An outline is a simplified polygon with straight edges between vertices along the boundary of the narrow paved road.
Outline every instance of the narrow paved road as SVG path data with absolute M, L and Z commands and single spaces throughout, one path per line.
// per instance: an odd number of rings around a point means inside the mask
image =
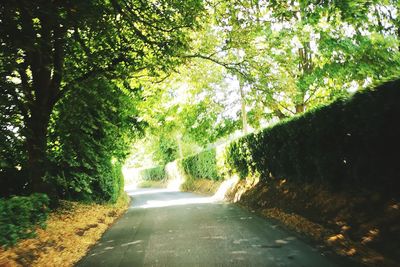
M 120 266 L 259 266 L 328 267 L 345 265 L 332 262 L 318 251 L 294 236 L 282 230 L 276 225 L 250 212 L 244 210 L 232 204 L 214 203 L 211 198 L 201 196 L 189 193 L 173 192 L 161 189 L 142 189 L 129 192 L 133 200 L 132 205 L 124 216 L 117 221 L 103 236 L 99 242 L 77 265 L 81 267 L 86 266 Z

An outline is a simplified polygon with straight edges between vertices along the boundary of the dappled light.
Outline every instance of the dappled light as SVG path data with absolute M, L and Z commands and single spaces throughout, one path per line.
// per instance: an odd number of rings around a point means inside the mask
M 217 191 L 213 196 L 212 198 L 217 201 L 224 200 L 227 192 L 235 186 L 239 180 L 239 176 L 235 175 L 230 178 L 222 182 Z
M 105 205 L 82 203 L 70 201 L 62 201 L 61 206 L 51 214 L 46 222 L 46 229 L 37 229 L 37 234 L 35 238 L 30 238 L 21 242 L 14 247 L 4 250 L 0 249 L 0 266 L 73 266 L 80 258 L 84 256 L 89 248 L 94 246 L 101 236 L 116 219 L 125 212 L 128 202 L 121 199 L 117 205 Z M 109 240 L 103 244 L 104 247 L 114 247 L 115 240 Z M 104 251 L 99 253 L 106 253 Z M 102 244 L 101 241 L 98 245 Z
M 135 245 L 139 244 L 143 242 L 142 240 L 137 240 L 133 241 L 121 244 L 121 247 L 129 246 L 131 245 Z
M 239 183 L 237 183 L 237 186 L 236 186 L 234 195 L 232 200 L 234 201 L 232 202 L 238 202 L 244 194 L 253 188 L 257 185 L 259 181 L 259 177 L 249 177 L 249 178 L 243 181 L 243 180 Z
M 369 230 L 367 234 L 361 238 L 361 242 L 362 244 L 366 244 L 373 241 L 377 238 L 379 237 L 379 231 L 380 233 L 379 229 L 375 228 L 374 228 L 370 230 Z
M 142 208 L 146 209 L 151 208 L 158 208 L 176 206 L 186 205 L 199 204 L 207 204 L 215 202 L 212 198 L 208 197 L 204 197 L 196 198 L 190 197 L 192 198 L 181 198 L 169 200 L 150 200 L 148 201 L 143 205 L 138 206 L 137 208 Z
M 290 241 L 279 239 L 275 240 L 275 243 L 278 244 L 285 245 L 283 244 L 288 244 L 289 242 Z
M 358 251 L 354 248 L 351 248 L 347 250 L 346 249 L 345 254 L 348 256 L 354 256 L 357 252 Z
M 110 266 L 278 266 L 313 266 L 336 267 L 337 263 L 325 255 L 341 255 L 344 264 L 360 263 L 370 267 L 400 266 L 400 165 L 396 156 L 400 150 L 400 0 L 352 0 L 340 1 L 166 0 L 54 1 L 8 0 L 0 2 L 0 266 Z M 296 237 L 296 232 L 311 242 L 311 247 Z
M 225 200 L 225 195 L 239 180 L 238 176 L 234 176 L 234 177 L 222 182 L 217 191 L 213 196 L 207 197 L 197 197 L 181 198 L 161 200 L 150 200 L 143 204 L 135 207 L 136 208 L 156 208 L 165 207 L 186 205 L 197 204 L 206 204 L 219 202 Z M 176 167 L 176 164 L 169 164 L 168 168 L 168 172 L 172 178 L 172 185 L 166 188 L 158 189 L 139 189 L 127 191 L 128 195 L 132 197 L 135 197 L 143 195 L 148 195 L 157 194 L 161 193 L 167 196 L 171 193 L 178 192 L 179 188 L 175 187 L 179 184 L 176 181 L 182 182 L 177 175 L 179 175 L 179 171 Z
M 163 189 L 150 189 L 152 190 L 140 189 L 140 188 L 135 190 L 129 191 L 127 191 L 127 194 L 132 197 L 137 196 L 143 195 L 156 194 L 161 193 L 176 192 L 180 190 L 177 190 Z
M 335 234 L 337 235 L 330 236 L 327 240 L 327 242 L 332 243 L 332 242 L 336 242 L 342 240 L 344 240 L 344 236 L 341 234 Z

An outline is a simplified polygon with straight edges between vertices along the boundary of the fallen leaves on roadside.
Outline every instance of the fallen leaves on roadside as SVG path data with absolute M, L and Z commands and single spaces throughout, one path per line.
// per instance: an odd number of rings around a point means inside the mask
M 181 189 L 184 191 L 194 192 L 207 195 L 212 195 L 217 192 L 220 185 L 221 185 L 221 181 L 215 181 L 207 179 L 199 179 L 195 180 L 188 180 L 183 183 Z
M 114 205 L 108 204 L 104 205 L 96 204 L 86 204 L 68 201 L 62 201 L 60 208 L 51 213 L 46 223 L 47 227 L 44 229 L 38 229 L 36 238 L 24 240 L 19 243 L 14 247 L 7 250 L 0 249 L 0 266 L 8 267 L 15 266 L 71 266 L 84 256 L 89 248 L 99 239 L 107 228 L 126 210 L 128 202 L 128 197 L 124 196 Z
M 345 237 L 341 234 L 335 234 L 337 235 L 330 236 L 327 240 L 328 243 L 333 243 L 337 241 L 343 240 L 344 238 Z
M 362 262 L 367 266 L 377 266 L 384 267 L 395 266 L 393 262 L 387 259 L 375 251 L 359 244 L 351 240 L 340 233 L 337 234 L 319 224 L 313 222 L 297 214 L 291 213 L 287 213 L 277 208 L 263 209 L 262 214 L 266 217 L 275 219 L 283 223 L 287 227 L 296 231 L 317 241 L 325 243 L 339 254 L 345 256 L 354 257 L 358 257 L 358 261 Z
M 321 239 L 323 232 L 323 228 L 321 225 L 314 223 L 310 221 L 305 218 L 295 214 L 286 213 L 281 210 L 277 208 L 270 209 L 266 209 L 262 212 L 264 216 L 277 219 L 287 225 L 299 232 L 304 233 L 316 239 Z

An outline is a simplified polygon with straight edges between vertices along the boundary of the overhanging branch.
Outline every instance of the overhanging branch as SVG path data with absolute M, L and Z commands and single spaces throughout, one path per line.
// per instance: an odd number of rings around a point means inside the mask
M 249 76 L 244 72 L 238 68 L 241 64 L 242 63 L 233 63 L 235 64 L 223 62 L 219 60 L 212 57 L 215 53 L 214 53 L 211 55 L 205 55 L 197 53 L 196 54 L 186 55 L 180 56 L 183 58 L 198 58 L 210 61 L 223 67 L 235 73 L 239 74 L 245 78 L 245 79 L 249 79 Z
M 102 75 L 113 72 L 115 71 L 119 63 L 124 62 L 128 62 L 128 60 L 122 55 L 120 55 L 120 56 L 114 59 L 111 64 L 106 67 L 102 68 L 94 68 L 90 70 L 82 75 L 70 81 L 62 88 L 57 95 L 54 100 L 57 101 L 65 95 L 72 88 L 74 84 L 78 84 L 86 81 L 97 76 Z M 135 69 L 134 72 L 138 72 L 142 71 L 147 68 L 149 68 L 149 64 L 145 66 Z

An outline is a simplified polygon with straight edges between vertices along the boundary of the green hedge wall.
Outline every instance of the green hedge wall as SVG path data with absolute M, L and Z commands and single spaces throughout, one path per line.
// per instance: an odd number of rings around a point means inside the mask
M 107 162 L 99 169 L 102 175 L 94 176 L 95 180 L 93 184 L 94 191 L 92 195 L 96 198 L 93 198 L 99 202 L 107 201 L 108 202 L 115 203 L 118 199 L 120 195 L 124 192 L 124 179 L 122 171 L 122 164 L 117 162 L 113 164 L 109 164 L 107 169 Z
M 214 148 L 204 150 L 199 153 L 184 158 L 178 159 L 175 162 L 179 172 L 184 175 L 188 179 L 194 180 L 197 179 L 208 179 L 217 181 L 217 180 L 221 179 L 217 166 L 217 153 L 215 148 Z M 158 166 L 150 168 L 141 170 L 140 175 L 141 180 L 148 180 L 157 181 L 161 180 L 168 179 L 168 175 L 165 166 Z
M 292 181 L 305 182 L 321 182 L 337 187 L 353 184 L 363 186 L 384 186 L 395 191 L 399 185 L 400 165 L 398 161 L 400 150 L 400 80 L 384 84 L 372 90 L 368 90 L 357 93 L 348 99 L 340 99 L 329 105 L 321 107 L 256 133 L 245 136 L 231 143 L 227 149 L 227 161 L 230 168 L 234 170 L 243 178 L 250 174 L 258 172 L 264 180 L 272 177 L 285 178 Z
M 158 181 L 166 179 L 166 177 L 165 166 L 156 166 L 156 167 L 145 169 L 144 169 L 140 172 L 140 176 L 142 180 L 151 181 Z
M 114 83 L 101 76 L 93 80 L 77 84 L 71 92 L 56 106 L 51 118 L 49 129 L 47 180 L 57 192 L 60 198 L 88 201 L 105 202 L 115 202 L 123 188 L 123 180 L 121 172 L 121 166 L 129 153 L 131 141 L 131 137 L 138 133 L 140 125 L 133 120 L 138 114 L 132 103 L 132 96 L 126 94 Z
M 183 158 L 180 163 L 181 167 L 188 176 L 193 179 L 199 179 L 204 178 L 202 179 L 219 180 L 220 178 L 217 169 L 217 157 L 215 148 L 211 148 L 203 151 L 197 154 Z
M 8 199 L 0 199 L 0 245 L 6 247 L 14 245 L 18 240 L 35 236 L 35 229 L 38 225 L 43 227 L 49 211 L 48 207 L 49 203 L 49 199 L 46 195 L 36 193 L 29 196 L 15 196 Z

